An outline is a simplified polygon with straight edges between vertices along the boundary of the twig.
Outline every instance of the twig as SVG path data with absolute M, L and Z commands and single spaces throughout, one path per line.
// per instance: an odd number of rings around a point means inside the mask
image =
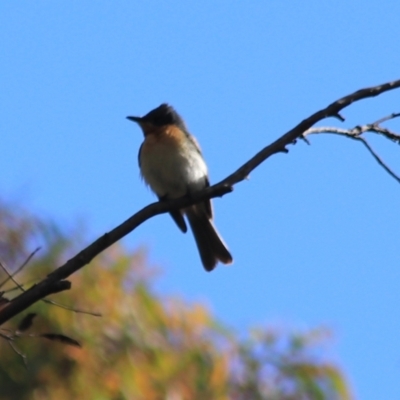
M 16 348 L 11 340 L 8 340 L 7 342 L 9 345 L 18 356 L 20 356 L 23 361 L 25 368 L 28 369 L 27 358 L 26 360 L 26 355 L 21 352 Z
M 61 308 L 78 313 L 92 315 L 90 316 L 102 317 L 102 314 L 97 312 L 93 312 L 75 308 L 70 306 L 64 305 L 55 301 L 46 299 L 42 299 L 44 302 Z
M 6 273 L 8 277 L 5 281 L 6 283 L 8 280 L 12 280 L 13 283 L 22 291 L 24 291 L 24 288 L 15 280 L 13 276 L 3 264 L 0 260 L 0 268 Z
M 4 339 L 15 353 L 19 356 L 20 356 L 23 361 L 25 368 L 27 368 L 28 367 L 27 362 L 26 355 L 25 355 L 17 349 L 13 342 L 16 337 L 19 337 L 14 335 L 8 336 L 0 332 L 0 337 Z
M 74 308 L 48 299 L 42 299 L 40 300 L 48 304 L 52 305 L 71 311 L 78 313 L 81 313 L 90 315 L 100 317 L 103 315 L 101 314 L 96 312 L 92 312 Z M 15 284 L 17 288 L 24 292 L 25 292 L 25 289 L 16 281 L 14 277 L 15 273 L 13 274 L 12 275 L 0 260 L 0 268 L 3 269 L 8 276 L 8 279 L 11 279 L 14 284 Z M 38 249 L 37 250 L 31 254 L 31 255 L 24 264 L 24 266 L 27 264 L 34 254 Z M 18 270 L 21 270 L 21 266 L 20 269 Z
M 362 142 L 364 145 L 369 151 L 375 159 L 391 176 L 400 183 L 400 177 L 393 172 L 383 161 L 372 148 L 368 143 L 365 138 L 362 137 L 358 137 L 357 140 Z
M 400 117 L 400 113 L 393 113 L 389 115 L 380 119 L 373 123 L 373 125 L 379 125 L 389 120 L 394 119 L 398 117 Z
M 29 262 L 32 258 L 40 249 L 40 247 L 37 247 L 27 258 L 16 271 L 15 271 L 11 274 L 10 275 L 7 271 L 8 276 L 1 284 L 0 282 L 0 287 L 1 287 L 5 284 L 22 270 Z M 15 280 L 14 283 L 16 283 Z M 19 286 L 18 283 L 17 286 Z M 20 288 L 22 289 L 21 286 Z
M 375 151 L 364 137 L 360 135 L 367 132 L 380 134 L 381 135 L 390 140 L 400 144 L 400 135 L 385 128 L 380 126 L 380 124 L 389 120 L 400 117 L 400 113 L 393 113 L 388 116 L 382 118 L 371 124 L 366 124 L 361 126 L 357 126 L 351 129 L 346 129 L 334 127 L 322 127 L 310 128 L 303 134 L 304 138 L 312 134 L 324 134 L 328 133 L 343 136 L 361 142 L 368 150 L 381 167 L 400 184 L 400 176 L 395 173 L 382 159 Z
M 8 341 L 13 339 L 13 338 L 4 334 L 0 332 L 0 337 Z M 9 331 L 8 329 L 7 331 Z

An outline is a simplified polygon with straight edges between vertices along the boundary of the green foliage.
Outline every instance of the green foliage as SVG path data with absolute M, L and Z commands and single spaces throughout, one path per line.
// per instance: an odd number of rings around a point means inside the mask
M 240 339 L 214 319 L 202 304 L 189 304 L 181 299 L 157 295 L 152 288 L 154 273 L 146 264 L 145 254 L 141 251 L 130 253 L 118 246 L 114 246 L 72 277 L 72 290 L 52 296 L 53 300 L 73 307 L 101 313 L 102 317 L 73 312 L 40 302 L 2 328 L 1 332 L 15 331 L 19 324 L 22 331 L 13 344 L 21 352 L 26 354 L 27 368 L 7 340 L 0 338 L 0 400 L 29 399 L 80 399 L 117 400 L 132 399 L 145 400 L 172 399 L 261 400 L 350 399 L 349 391 L 343 375 L 335 365 L 325 360 L 321 352 L 321 344 L 326 338 L 322 329 L 301 334 L 261 329 L 252 331 L 246 340 Z M 3 203 L 0 206 L 0 228 L 3 237 L 0 246 L 0 259 L 14 270 L 40 241 L 43 249 L 16 278 L 21 283 L 37 281 L 49 271 L 60 265 L 77 246 L 58 229 L 23 212 L 13 213 L 12 208 Z M 50 332 L 80 341 L 82 348 L 57 340 L 47 340 L 39 335 Z M 15 286 L 11 281 L 0 289 L 7 291 Z M 5 293 L 7 297 L 17 294 L 17 290 Z M 0 282 L 4 281 L 7 275 L 0 273 Z M 35 315 L 24 318 L 29 312 Z

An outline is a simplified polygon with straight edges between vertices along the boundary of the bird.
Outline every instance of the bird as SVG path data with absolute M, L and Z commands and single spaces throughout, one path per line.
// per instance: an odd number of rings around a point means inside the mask
M 178 198 L 201 190 L 210 186 L 208 175 L 208 170 L 199 146 L 195 138 L 190 134 L 184 121 L 171 105 L 164 103 L 141 117 L 129 116 L 126 118 L 137 123 L 143 132 L 144 140 L 139 149 L 138 159 L 141 176 L 145 182 L 161 201 Z M 169 213 L 183 234 L 187 232 L 186 217 L 191 228 L 204 269 L 209 272 L 215 268 L 218 262 L 225 264 L 231 264 L 233 260 L 232 256 L 213 223 L 213 212 L 211 200 L 207 199 L 200 203 L 178 210 L 174 210 Z

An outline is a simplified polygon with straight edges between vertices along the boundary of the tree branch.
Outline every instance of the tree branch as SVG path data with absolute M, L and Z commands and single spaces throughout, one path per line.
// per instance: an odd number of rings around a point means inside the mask
M 281 152 L 287 152 L 286 146 L 295 143 L 296 139 L 301 138 L 304 132 L 310 128 L 316 123 L 328 117 L 334 117 L 344 121 L 344 118 L 338 113 L 343 109 L 356 101 L 377 96 L 383 93 L 394 89 L 400 87 L 400 79 L 391 82 L 376 86 L 359 90 L 332 103 L 325 108 L 311 115 L 281 137 L 271 144 L 263 149 L 236 171 L 221 182 L 226 184 L 233 185 L 241 181 L 247 177 L 251 171 L 272 155 Z
M 135 214 L 116 228 L 102 236 L 49 275 L 42 281 L 24 292 L 8 303 L 0 312 L 0 325 L 27 308 L 34 303 L 50 294 L 63 290 L 69 289 L 70 285 L 66 278 L 89 263 L 96 256 L 147 220 L 157 215 L 192 205 L 210 198 L 220 197 L 232 191 L 234 185 L 244 180 L 259 165 L 272 155 L 283 152 L 288 153 L 286 146 L 296 143 L 297 138 L 302 138 L 304 133 L 316 123 L 328 117 L 334 117 L 344 121 L 344 118 L 340 115 L 340 111 L 354 102 L 379 95 L 390 90 L 400 87 L 400 80 L 391 82 L 357 91 L 334 102 L 323 109 L 311 115 L 278 139 L 264 148 L 238 169 L 220 182 L 206 189 L 192 195 L 173 200 L 157 202 L 149 205 Z

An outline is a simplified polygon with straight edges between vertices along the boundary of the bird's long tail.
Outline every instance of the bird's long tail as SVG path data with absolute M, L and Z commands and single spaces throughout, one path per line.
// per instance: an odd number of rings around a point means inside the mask
M 190 225 L 193 233 L 204 268 L 208 271 L 212 271 L 218 262 L 219 261 L 225 264 L 232 264 L 233 259 L 223 240 L 217 231 L 211 219 L 209 219 L 205 211 L 200 205 L 196 205 L 185 210 Z

